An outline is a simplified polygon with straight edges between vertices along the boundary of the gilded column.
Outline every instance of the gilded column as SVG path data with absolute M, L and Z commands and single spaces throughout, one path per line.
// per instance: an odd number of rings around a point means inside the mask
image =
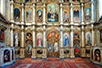
M 84 26 L 82 26 L 82 31 L 81 29 L 82 33 L 82 41 L 81 52 L 81 57 L 85 57 L 85 49 L 84 40 L 85 42 L 84 37 Z
M 71 2 L 70 7 L 70 14 L 71 12 L 70 16 L 70 20 L 71 20 L 70 24 L 73 24 L 73 4 Z
M 60 31 L 60 37 L 61 35 L 60 44 L 60 58 L 64 58 L 64 54 L 63 43 L 63 26 L 61 26 Z
M 35 24 L 35 19 L 36 17 L 35 14 L 36 16 L 35 12 L 36 14 L 35 9 L 35 2 L 33 5 L 33 24 Z
M 92 25 L 92 46 L 94 46 L 94 25 L 92 23 L 91 27 Z
M 63 14 L 62 3 L 60 5 L 60 24 L 63 24 Z
M 33 31 L 32 29 L 33 33 L 32 31 L 33 35 L 33 45 L 32 54 L 31 58 L 34 59 L 36 58 L 36 46 L 35 42 L 36 44 L 35 40 L 36 36 L 35 38 L 35 25 L 33 25 Z
M 22 2 L 22 22 L 20 23 L 24 24 L 24 4 Z
M 43 24 L 46 24 L 46 4 L 43 4 Z
M 3 3 L 4 5 L 3 1 L 5 0 L 1 0 L 0 9 L 1 7 L 1 14 L 3 14 L 4 7 Z
M 84 4 L 82 2 L 81 7 L 82 14 L 81 19 L 82 20 L 81 23 L 84 24 L 84 7 L 83 9 Z
M 14 15 L 13 4 L 14 4 L 13 0 L 11 2 L 11 22 L 14 22 L 14 18 L 13 13 Z
M 25 56 L 25 50 L 24 46 L 25 48 L 24 43 L 24 26 L 22 24 L 21 29 L 21 44 L 20 48 L 21 46 L 20 51 L 20 58 L 24 58 Z
M 13 47 L 13 28 L 14 24 L 11 24 L 11 47 Z
M 94 19 L 94 15 L 93 10 L 94 12 L 93 7 L 93 0 L 91 0 L 91 23 L 93 23 Z
M 70 32 L 71 36 L 71 40 L 70 51 L 70 58 L 75 58 L 74 53 L 73 41 L 73 26 L 71 26 L 71 34 Z
M 47 54 L 46 43 L 46 26 L 44 24 L 43 29 L 43 54 L 42 58 L 47 58 Z

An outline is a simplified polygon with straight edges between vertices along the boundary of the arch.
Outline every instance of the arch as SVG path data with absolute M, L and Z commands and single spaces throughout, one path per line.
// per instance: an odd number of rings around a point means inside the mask
M 59 40 L 60 36 L 59 38 L 59 32 L 55 29 L 50 29 L 52 30 L 48 30 L 50 31 L 46 33 L 48 33 L 47 36 L 47 41 L 48 39 L 49 38 L 52 36 L 53 36 L 57 37 Z
M 20 10 L 17 8 L 15 8 L 14 11 L 14 20 L 16 21 L 20 21 Z

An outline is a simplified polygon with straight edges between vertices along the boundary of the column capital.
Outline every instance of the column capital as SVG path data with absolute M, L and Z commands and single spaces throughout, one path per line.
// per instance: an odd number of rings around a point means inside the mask
M 91 4 L 93 4 L 93 1 L 91 1 Z
M 86 31 L 84 30 L 86 29 L 81 29 L 82 32 Z
M 24 8 L 24 4 L 22 2 L 22 8 Z
M 93 31 L 96 29 L 94 27 L 90 29 Z
M 46 29 L 43 29 L 44 32 L 46 32 Z
M 33 29 L 31 30 L 34 32 L 37 30 Z
M 21 29 L 21 32 L 24 32 L 24 29 Z
M 84 5 L 85 4 L 81 3 L 81 7 L 84 7 Z
M 10 4 L 13 5 L 14 3 L 12 0 Z
M 13 31 L 13 29 L 14 28 L 10 27 L 10 31 Z

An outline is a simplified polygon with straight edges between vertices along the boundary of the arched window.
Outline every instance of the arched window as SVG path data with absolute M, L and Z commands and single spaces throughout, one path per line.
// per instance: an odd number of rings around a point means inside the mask
M 20 10 L 17 8 L 15 8 L 14 11 L 14 20 L 16 21 L 20 21 Z

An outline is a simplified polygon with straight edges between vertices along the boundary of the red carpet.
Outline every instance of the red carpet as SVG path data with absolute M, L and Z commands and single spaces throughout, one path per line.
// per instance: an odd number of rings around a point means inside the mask
M 74 59 L 64 59 L 62 60 L 58 58 L 47 58 L 46 60 L 40 59 L 33 59 L 33 60 L 29 58 L 27 58 L 23 60 L 23 59 L 16 60 L 16 63 L 10 66 L 6 67 L 7 68 L 102 68 L 96 65 L 93 65 L 92 62 L 91 64 L 89 59 L 76 58 Z

